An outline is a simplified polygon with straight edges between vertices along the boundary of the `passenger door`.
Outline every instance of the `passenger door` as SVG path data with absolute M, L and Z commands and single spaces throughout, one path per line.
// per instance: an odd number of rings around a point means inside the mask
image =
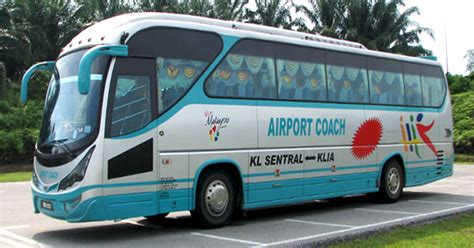
M 145 128 L 157 117 L 156 91 L 156 74 L 155 63 L 154 59 L 120 58 L 115 61 L 114 71 L 111 80 L 107 112 L 106 129 L 104 147 L 103 178 L 106 209 L 109 219 L 116 219 L 124 217 L 148 215 L 156 214 L 158 208 L 156 196 L 158 172 L 157 165 L 157 132 Z

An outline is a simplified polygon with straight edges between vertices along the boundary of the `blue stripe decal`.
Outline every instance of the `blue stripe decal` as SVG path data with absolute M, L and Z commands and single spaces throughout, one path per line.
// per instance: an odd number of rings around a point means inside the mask
M 79 188 L 71 192 L 66 193 L 62 194 L 45 194 L 42 192 L 35 192 L 45 197 L 57 197 L 61 199 L 68 199 L 73 198 L 82 193 L 91 190 L 101 188 L 106 188 L 129 187 L 137 186 L 158 185 L 163 181 L 159 181 L 153 181 L 135 182 L 127 183 L 105 184 L 90 185 Z M 281 173 L 282 175 L 295 174 L 299 174 L 317 172 L 326 172 L 331 171 L 331 168 L 321 168 L 319 169 L 304 170 L 282 171 Z M 379 164 L 369 164 L 367 165 L 355 165 L 340 167 L 337 168 L 337 171 L 355 169 L 368 168 L 379 167 Z M 274 176 L 274 172 L 266 172 L 264 173 L 256 173 L 245 175 L 243 175 L 243 178 Z M 421 160 L 419 161 L 406 161 L 405 164 L 413 164 L 435 162 L 438 160 Z M 189 182 L 194 182 L 195 178 L 183 178 L 181 179 L 176 179 L 172 182 L 180 183 Z M 426 166 L 425 168 L 430 167 Z
M 435 159 L 433 160 L 424 160 L 410 161 L 406 161 L 405 164 L 414 164 L 425 163 L 429 163 L 436 162 L 439 160 Z M 443 161 L 447 161 L 447 159 L 443 159 Z
M 57 200 L 65 200 L 69 199 L 74 198 L 83 193 L 90 190 L 102 188 L 110 188 L 125 187 L 142 186 L 153 185 L 157 185 L 161 184 L 163 180 L 159 180 L 161 181 L 152 181 L 136 182 L 126 183 L 106 184 L 102 184 L 90 185 L 78 188 L 73 191 L 65 193 L 53 194 L 46 194 L 42 192 L 35 191 L 36 194 L 42 197 L 49 198 L 53 197 Z M 193 180 L 194 179 L 187 178 L 185 179 L 176 179 L 172 181 L 178 183 L 187 182 L 192 182 Z
M 318 168 L 320 169 L 301 170 L 297 170 L 283 171 L 280 173 L 281 175 L 294 174 L 306 173 L 319 172 L 324 172 L 331 171 L 331 168 Z M 370 164 L 366 165 L 357 165 L 351 166 L 337 167 L 337 171 L 354 169 L 367 168 L 377 167 L 380 165 L 376 164 Z M 274 172 L 265 172 L 261 173 L 255 173 L 242 176 L 244 177 L 257 177 L 270 176 L 274 176 Z

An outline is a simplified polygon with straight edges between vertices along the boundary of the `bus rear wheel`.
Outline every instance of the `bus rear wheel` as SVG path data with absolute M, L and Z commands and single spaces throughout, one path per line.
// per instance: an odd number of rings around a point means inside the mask
M 207 173 L 200 179 L 198 184 L 196 206 L 195 210 L 191 212 L 192 216 L 202 228 L 214 228 L 222 226 L 229 222 L 235 210 L 235 191 L 229 175 L 223 171 L 212 171 L 214 172 Z
M 389 161 L 387 165 L 384 168 L 382 173 L 381 184 L 379 190 L 379 195 L 381 200 L 386 203 L 392 203 L 397 202 L 400 198 L 403 192 L 403 188 L 404 176 L 401 166 L 398 161 L 393 159 Z

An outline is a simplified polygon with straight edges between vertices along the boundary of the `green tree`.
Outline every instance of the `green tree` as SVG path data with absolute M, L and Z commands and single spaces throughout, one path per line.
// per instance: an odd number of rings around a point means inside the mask
M 417 7 L 411 7 L 402 12 L 399 11 L 400 7 L 404 6 L 404 0 L 309 0 L 309 6 L 298 6 L 297 10 L 305 14 L 308 18 L 315 26 L 312 31 L 318 32 L 324 35 L 347 40 L 358 42 L 364 45 L 368 48 L 374 50 L 405 54 L 414 56 L 431 55 L 431 51 L 427 50 L 420 45 L 420 40 L 419 35 L 425 33 L 433 37 L 433 31 L 427 28 L 420 27 L 418 23 L 410 20 L 410 16 L 420 13 Z
M 17 0 L 8 3 L 2 8 L 1 15 L 2 16 L 0 36 L 0 44 L 2 48 L 0 60 L 6 62 L 7 69 L 9 77 L 16 76 L 28 66 L 37 61 L 56 59 L 60 51 L 79 31 L 83 29 L 83 25 L 80 21 L 85 12 L 82 4 L 74 4 L 69 0 Z
M 2 7 L 0 11 L 0 61 L 4 62 L 6 67 L 7 76 L 10 77 L 16 76 L 20 70 L 31 64 L 32 59 L 31 42 L 27 34 L 30 26 L 25 24 L 14 18 L 14 13 L 20 11 L 14 7 L 12 3 L 8 3 Z
M 256 9 L 252 10 L 246 7 L 245 13 L 245 17 L 247 20 L 247 22 L 269 26 L 282 28 L 286 29 L 290 29 L 302 26 L 302 20 L 299 18 L 293 19 L 291 12 L 292 6 L 288 0 L 256 0 Z
M 454 143 L 456 152 L 473 154 L 474 152 L 474 91 L 467 92 L 461 93 L 452 96 L 453 111 L 454 131 Z
M 459 75 L 454 75 L 448 74 L 447 76 L 449 88 L 451 94 L 456 94 L 465 92 L 470 91 L 474 91 L 474 77 L 465 76 Z
M 471 76 L 474 72 L 474 49 L 471 49 L 466 51 L 466 54 L 464 58 L 467 58 L 468 62 L 466 66 L 466 71 L 469 72 L 470 72 Z
M 241 21 L 244 17 L 245 6 L 249 3 L 249 0 L 215 0 L 213 6 L 210 17 L 225 20 Z
M 77 0 L 77 3 L 85 9 L 84 13 L 85 14 L 76 19 L 83 23 L 87 23 L 91 24 L 117 15 L 134 11 L 135 4 L 128 0 Z
M 302 29 L 306 31 L 318 33 L 322 35 L 335 38 L 339 38 L 341 35 L 340 24 L 344 16 L 344 1 L 340 0 L 335 0 L 331 1 L 325 0 L 308 0 L 309 6 L 303 5 L 296 5 L 296 11 L 301 12 L 305 15 L 314 26 L 314 27 L 310 29 L 305 25 Z
M 173 12 L 174 8 L 178 3 L 179 5 L 178 0 L 163 0 L 159 1 L 153 0 L 135 0 L 133 5 L 136 10 L 139 11 L 144 11 L 165 12 Z

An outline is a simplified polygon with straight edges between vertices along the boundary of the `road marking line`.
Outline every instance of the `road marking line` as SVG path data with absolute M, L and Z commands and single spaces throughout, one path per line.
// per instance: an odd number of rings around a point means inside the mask
M 19 226 L 14 226 L 0 227 L 0 229 L 5 229 L 3 230 L 12 229 L 17 229 L 31 227 L 28 225 L 17 225 Z
M 355 227 L 347 229 L 330 232 L 324 233 L 308 236 L 292 239 L 270 243 L 260 245 L 263 247 L 279 245 L 296 242 L 301 241 L 318 238 L 322 237 L 336 234 L 349 232 L 351 231 L 370 228 L 384 225 L 388 224 L 392 224 L 409 220 L 421 217 L 433 215 L 458 210 L 469 208 L 474 208 L 474 203 L 469 205 L 462 206 L 441 210 L 428 213 L 420 214 L 414 216 L 410 216 L 382 222 Z
M 426 203 L 439 204 L 456 205 L 468 205 L 469 203 L 452 202 L 436 201 L 420 200 L 408 200 L 412 202 Z
M 435 187 L 451 188 L 458 188 L 462 186 L 453 185 L 437 184 L 430 184 L 432 185 L 427 185 L 426 188 Z M 418 191 L 417 189 L 416 191 Z
M 8 198 L 2 198 L 3 203 L 4 202 L 11 201 L 21 200 L 32 199 L 29 197 L 12 197 Z
M 359 208 L 355 208 L 355 210 L 370 212 L 388 213 L 399 214 L 413 215 L 417 215 L 421 213 L 412 212 L 400 211 L 382 210 L 375 209 Z
M 0 236 L 0 243 L 2 243 L 2 242 L 13 246 L 14 247 L 22 247 L 26 246 L 22 243 L 17 242 L 14 240 Z
M 238 239 L 230 238 L 219 236 L 212 235 L 195 232 L 191 232 L 193 233 L 189 233 L 192 235 L 204 237 L 216 239 L 222 240 L 235 242 L 247 244 L 254 245 L 263 245 L 263 243 L 256 242 L 252 241 Z
M 293 219 L 286 219 L 285 221 L 300 223 L 316 225 L 322 225 L 338 227 L 349 228 L 356 227 L 352 225 L 337 224 L 333 223 L 316 222 L 312 221 L 308 221 Z
M 21 236 L 11 232 L 4 230 L 0 230 L 0 235 L 4 234 L 3 235 L 12 239 L 14 239 L 30 245 L 39 245 L 37 244 L 39 243 L 34 240 L 27 238 Z
M 460 180 L 450 179 L 451 180 L 445 182 L 449 182 L 462 183 L 472 183 L 472 181 L 468 180 Z

